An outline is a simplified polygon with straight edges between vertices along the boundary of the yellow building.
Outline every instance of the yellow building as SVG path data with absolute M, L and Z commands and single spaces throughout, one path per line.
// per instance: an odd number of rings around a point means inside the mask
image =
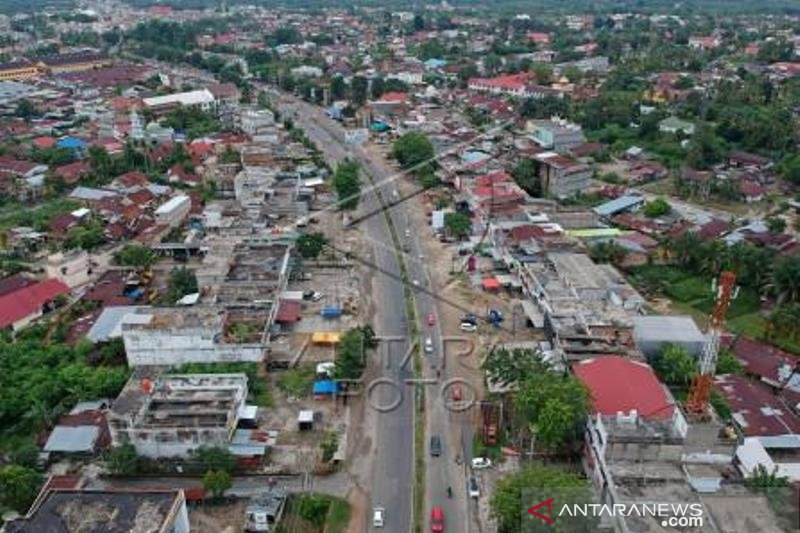
M 11 63 L 0 64 L 0 81 L 13 80 L 23 80 L 33 78 L 38 76 L 42 73 L 39 65 L 28 61 L 16 61 Z

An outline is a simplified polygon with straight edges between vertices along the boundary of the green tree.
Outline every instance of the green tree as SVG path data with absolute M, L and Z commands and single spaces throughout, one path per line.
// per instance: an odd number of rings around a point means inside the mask
M 743 366 L 742 364 L 729 349 L 722 348 L 719 353 L 716 365 L 716 374 L 739 374 L 743 371 Z
M 497 521 L 499 533 L 521 533 L 523 513 L 526 505 L 531 505 L 547 498 L 556 496 L 554 491 L 565 497 L 559 499 L 557 506 L 587 503 L 591 501 L 591 489 L 587 481 L 580 475 L 556 466 L 551 466 L 536 462 L 522 467 L 521 469 L 498 480 L 490 501 L 491 514 Z M 562 516 L 553 524 L 548 526 L 548 530 L 568 532 L 571 524 Z M 534 501 L 526 502 L 524 497 L 539 498 Z M 573 531 L 581 530 L 585 531 L 590 529 L 576 527 Z
M 703 126 L 698 129 L 691 141 L 691 146 L 687 156 L 687 163 L 693 168 L 703 170 L 707 169 L 722 160 L 725 150 L 719 139 L 710 128 Z
M 777 464 L 772 471 L 768 471 L 764 465 L 758 464 L 752 474 L 745 479 L 745 485 L 752 488 L 759 489 L 780 488 L 789 486 L 789 481 L 787 477 L 777 475 L 778 468 Z
M 466 215 L 459 212 L 447 212 L 444 217 L 444 225 L 446 229 L 450 234 L 459 239 L 462 239 L 470 235 L 471 230 L 471 219 Z
M 149 248 L 140 244 L 134 243 L 128 243 L 117 253 L 117 261 L 120 265 L 138 268 L 147 268 L 156 262 L 156 254 Z
M 323 438 L 320 444 L 322 455 L 322 462 L 326 463 L 331 461 L 339 446 L 337 434 L 334 432 L 327 432 Z
M 23 98 L 18 101 L 15 110 L 14 114 L 18 117 L 23 119 L 27 121 L 37 115 L 37 111 L 34 105 L 29 99 Z
M 780 303 L 787 302 L 795 302 L 800 300 L 800 256 L 794 255 L 793 256 L 779 257 L 775 262 L 772 283 Z
M 129 476 L 138 472 L 139 466 L 139 459 L 133 444 L 125 444 L 121 446 L 112 448 L 105 453 L 103 458 L 105 466 L 111 474 L 122 476 Z
M 168 299 L 173 303 L 185 296 L 191 294 L 198 292 L 198 286 L 196 277 L 194 272 L 184 267 L 173 269 L 170 273 L 168 281 Z
M 429 161 L 433 159 L 435 153 L 433 145 L 424 133 L 416 132 L 410 132 L 403 135 L 395 141 L 392 150 L 392 154 L 404 169 L 408 169 Z
M 29 468 L 35 469 L 37 466 L 39 455 L 39 450 L 33 443 L 27 443 L 16 448 L 11 452 L 10 457 L 12 463 Z
M 778 217 L 770 217 L 765 220 L 768 229 L 770 233 L 782 233 L 786 229 L 787 225 L 785 219 Z
M 529 194 L 534 197 L 541 197 L 543 193 L 541 180 L 538 175 L 536 162 L 531 159 L 526 158 L 519 161 L 510 172 L 516 183 Z
M 337 194 L 339 207 L 343 210 L 355 210 L 359 203 L 361 192 L 361 183 L 359 175 L 359 165 L 354 161 L 346 160 L 338 164 L 335 171 L 332 184 Z
M 682 386 L 686 386 L 690 384 L 694 376 L 698 371 L 696 360 L 683 347 L 673 344 L 667 344 L 661 350 L 655 359 L 653 363 L 654 370 L 662 381 L 669 385 Z
M 203 477 L 203 487 L 206 492 L 211 494 L 213 498 L 220 498 L 232 485 L 232 480 L 230 474 L 224 470 L 208 470 Z
M 522 423 L 526 424 L 535 433 L 537 445 L 548 452 L 572 450 L 579 443 L 583 432 L 583 425 L 588 414 L 590 404 L 588 390 L 573 376 L 548 371 L 529 376 L 519 383 L 513 399 L 514 408 Z
M 365 103 L 368 97 L 368 80 L 363 76 L 354 76 L 351 81 L 350 86 L 350 101 L 357 107 L 359 107 Z
M 593 260 L 598 263 L 606 263 L 619 264 L 624 260 L 627 254 L 626 249 L 613 241 L 602 241 L 590 247 L 590 255 Z
M 18 465 L 7 465 L 0 468 L 0 501 L 4 505 L 13 509 L 20 513 L 25 514 L 38 493 L 41 482 L 41 475 L 33 469 Z
M 646 203 L 643 208 L 643 214 L 649 218 L 657 218 L 665 215 L 671 213 L 671 205 L 664 199 L 660 197 Z
M 795 185 L 800 185 L 800 154 L 791 154 L 793 155 L 788 155 L 781 161 L 777 167 L 777 170 L 781 177 Z
M 198 462 L 204 471 L 223 471 L 229 473 L 235 472 L 236 467 L 236 458 L 227 448 L 202 446 L 193 452 L 193 459 Z
M 303 258 L 312 259 L 318 257 L 327 243 L 326 237 L 321 232 L 316 232 L 302 235 L 297 239 L 297 245 L 298 251 Z
M 105 148 L 101 146 L 94 145 L 89 147 L 88 154 L 90 166 L 96 178 L 102 182 L 105 182 L 111 175 L 113 164 L 111 157 Z
M 371 327 L 367 326 L 358 327 L 352 328 L 341 335 L 339 342 L 336 348 L 336 356 L 334 372 L 335 379 L 356 379 L 360 378 L 366 365 L 366 350 L 375 346 L 375 337 Z
M 482 367 L 487 379 L 503 387 L 515 384 L 531 375 L 546 372 L 550 369 L 542 360 L 541 352 L 537 350 L 515 348 L 515 349 L 498 348 L 491 351 L 484 360 Z

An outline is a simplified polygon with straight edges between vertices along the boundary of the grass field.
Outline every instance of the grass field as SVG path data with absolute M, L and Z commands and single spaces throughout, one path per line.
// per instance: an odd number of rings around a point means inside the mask
M 666 296 L 672 301 L 671 309 L 677 313 L 691 315 L 701 328 L 706 326 L 708 317 L 714 306 L 714 295 L 711 290 L 711 280 L 682 270 L 678 267 L 666 265 L 647 265 L 630 270 L 629 281 L 646 295 Z M 732 302 L 727 315 L 727 329 L 733 333 L 744 335 L 759 340 L 765 340 L 787 351 L 800 355 L 800 343 L 790 339 L 778 337 L 765 339 L 766 318 L 760 307 L 760 298 L 754 290 L 744 288 L 740 290 L 737 297 Z

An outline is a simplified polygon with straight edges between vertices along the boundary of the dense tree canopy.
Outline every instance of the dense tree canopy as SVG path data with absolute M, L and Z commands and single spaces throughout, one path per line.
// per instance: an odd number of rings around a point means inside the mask
M 393 155 L 403 168 L 407 169 L 415 167 L 425 162 L 432 160 L 434 156 L 434 147 L 428 138 L 424 133 L 414 132 L 410 132 L 403 135 L 394 143 L 392 151 Z

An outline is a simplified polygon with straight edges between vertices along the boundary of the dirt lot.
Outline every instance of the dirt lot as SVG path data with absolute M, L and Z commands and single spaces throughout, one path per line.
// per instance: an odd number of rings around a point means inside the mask
M 194 505 L 189 507 L 189 515 L 191 531 L 199 533 L 237 533 L 244 531 L 246 502 L 244 501 L 238 501 L 234 503 L 223 505 Z

